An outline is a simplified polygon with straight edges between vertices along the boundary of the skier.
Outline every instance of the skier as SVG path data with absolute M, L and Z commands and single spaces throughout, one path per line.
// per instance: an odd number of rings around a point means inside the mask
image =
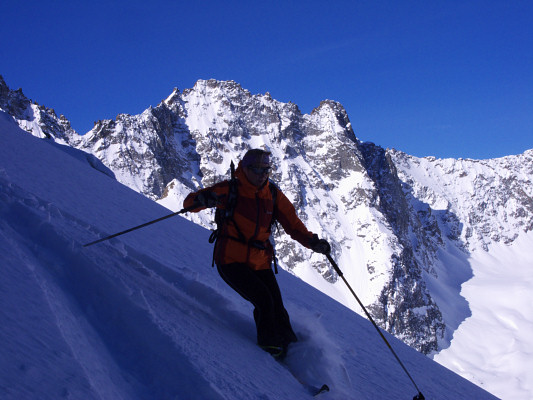
M 289 316 L 283 304 L 281 293 L 271 266 L 274 252 L 270 239 L 272 222 L 276 219 L 291 237 L 306 247 L 318 253 L 328 254 L 331 249 L 328 242 L 309 231 L 298 217 L 294 207 L 285 195 L 268 178 L 271 169 L 270 160 L 270 152 L 259 149 L 252 149 L 245 154 L 231 180 L 227 180 L 188 195 L 183 204 L 184 208 L 197 206 L 192 212 L 198 212 L 206 208 L 217 207 L 217 235 L 214 252 L 214 261 L 223 280 L 242 297 L 254 305 L 253 315 L 257 331 L 257 342 L 260 347 L 277 358 L 285 355 L 289 344 L 298 340 L 291 325 Z

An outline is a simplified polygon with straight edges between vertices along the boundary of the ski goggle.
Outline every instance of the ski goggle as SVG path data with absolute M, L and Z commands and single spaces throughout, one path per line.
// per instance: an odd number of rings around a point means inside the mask
M 270 166 L 266 167 L 251 166 L 247 167 L 256 175 L 260 175 L 267 174 L 270 172 L 271 168 Z
M 270 165 L 270 153 L 260 149 L 252 149 L 247 152 L 242 159 L 242 163 L 243 167 L 257 166 L 264 165 Z

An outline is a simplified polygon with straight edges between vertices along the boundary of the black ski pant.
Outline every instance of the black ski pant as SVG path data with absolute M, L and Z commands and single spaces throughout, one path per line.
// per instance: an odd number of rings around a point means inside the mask
M 234 263 L 217 266 L 218 271 L 223 280 L 239 294 L 245 299 L 253 304 L 255 308 L 253 313 L 257 331 L 257 341 L 260 346 L 286 346 L 291 342 L 298 341 L 291 325 L 289 315 L 284 307 L 280 290 L 275 275 L 271 269 L 263 270 L 252 270 L 245 264 L 237 263 Z

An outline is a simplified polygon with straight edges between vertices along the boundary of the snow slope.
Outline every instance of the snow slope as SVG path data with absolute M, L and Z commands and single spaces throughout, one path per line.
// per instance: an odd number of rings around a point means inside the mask
M 506 398 L 523 399 L 531 399 L 533 392 L 533 310 L 531 306 L 533 302 L 533 271 L 531 267 L 533 263 L 533 232 L 523 233 L 509 246 L 502 243 L 492 244 L 488 252 L 480 250 L 473 253 L 470 260 L 474 275 L 472 279 L 463 284 L 461 294 L 468 300 L 472 315 L 463 322 L 455 333 L 450 347 L 442 351 L 434 357 L 436 361 L 489 390 L 493 393 L 504 394 Z
M 0 398 L 13 399 L 301 399 L 310 397 L 303 381 L 316 385 L 327 383 L 332 389 L 323 399 L 412 398 L 416 391 L 369 322 L 297 278 L 283 271 L 278 276 L 288 311 L 302 340 L 294 346 L 284 366 L 256 347 L 250 306 L 225 285 L 210 266 L 212 247 L 207 243 L 208 231 L 178 216 L 116 239 L 86 248 L 81 245 L 97 238 L 166 215 L 168 210 L 122 185 L 58 145 L 22 132 L 7 114 L 0 112 L 0 253 L 3 257 L 0 272 L 0 341 L 3 347 L 0 362 Z M 390 335 L 385 334 L 427 399 L 494 398 L 490 394 L 405 345 Z

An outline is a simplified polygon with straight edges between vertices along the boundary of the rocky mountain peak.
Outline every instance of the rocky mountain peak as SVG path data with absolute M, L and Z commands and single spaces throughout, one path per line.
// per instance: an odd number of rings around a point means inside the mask
M 11 115 L 20 120 L 28 118 L 27 111 L 31 107 L 31 102 L 23 93 L 22 89 L 12 90 L 8 87 L 2 76 L 0 74 L 0 108 L 7 112 Z
M 0 98 L 2 98 L 7 95 L 7 92 L 9 92 L 9 89 L 2 75 L 0 75 Z
M 0 108 L 12 116 L 23 129 L 38 137 L 50 139 L 66 144 L 77 139 L 77 133 L 71 128 L 70 123 L 64 116 L 58 118 L 54 109 L 39 105 L 26 97 L 21 89 L 13 90 L 9 89 L 3 78 L 0 75 Z
M 168 107 L 172 107 L 175 103 L 179 102 L 181 98 L 181 94 L 179 89 L 178 88 L 174 88 L 172 92 L 162 103 L 163 104 L 167 105 Z

